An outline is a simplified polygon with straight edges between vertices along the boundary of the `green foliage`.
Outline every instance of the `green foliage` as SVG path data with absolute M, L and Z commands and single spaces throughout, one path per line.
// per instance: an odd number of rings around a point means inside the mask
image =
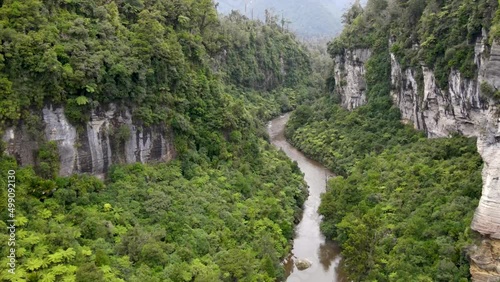
M 418 65 L 420 61 L 427 59 L 426 64 L 433 68 L 440 87 L 445 87 L 451 69 L 459 70 L 465 77 L 474 77 L 476 70 L 473 66 L 473 45 L 478 28 L 475 21 L 481 21 L 480 27 L 488 25 L 488 17 L 478 19 L 478 15 L 488 15 L 487 1 L 480 1 L 479 6 L 468 10 L 456 0 L 448 5 L 415 0 L 400 2 L 370 1 L 362 14 L 345 15 L 350 23 L 341 35 L 328 45 L 331 57 L 343 54 L 345 49 L 370 48 L 373 54 L 366 64 L 367 104 L 350 112 L 335 104 L 336 96 L 321 99 L 308 106 L 299 106 L 292 115 L 286 129 L 286 135 L 293 144 L 309 156 L 323 163 L 339 176 L 330 181 L 327 191 L 323 196 L 319 211 L 324 216 L 321 229 L 326 236 L 341 243 L 343 256 L 343 267 L 352 281 L 462 281 L 470 278 L 466 249 L 471 243 L 470 222 L 481 192 L 481 159 L 475 149 L 475 140 L 458 137 L 428 140 L 424 135 L 401 122 L 399 110 L 393 106 L 390 96 L 390 61 L 387 43 L 391 34 L 392 45 L 390 49 L 403 63 L 403 67 Z M 494 97 L 497 91 L 484 82 L 480 87 L 484 96 Z M 413 44 L 421 42 L 420 50 L 413 49 Z M 428 21 L 433 17 L 440 18 L 431 25 Z M 468 30 L 464 33 L 464 16 Z M 421 72 L 416 72 L 421 79 Z
M 352 278 L 357 281 L 373 280 L 386 281 L 393 279 L 409 279 L 424 274 L 433 281 L 457 281 L 461 278 L 469 278 L 468 263 L 464 250 L 471 242 L 468 228 L 481 191 L 481 160 L 476 152 L 474 141 L 463 138 L 455 137 L 450 139 L 422 140 L 406 146 L 397 146 L 385 151 L 381 154 L 368 156 L 357 163 L 347 178 L 338 177 L 330 182 L 328 192 L 323 197 L 320 213 L 326 216 L 321 228 L 330 237 L 340 241 L 343 249 L 345 267 Z
M 481 35 L 481 31 L 484 27 L 488 31 L 491 25 L 492 13 L 498 7 L 494 0 L 484 0 L 479 2 L 467 1 L 453 1 L 450 3 L 429 2 L 422 12 L 417 24 L 417 33 L 414 37 L 413 42 L 406 42 L 406 47 L 409 48 L 409 44 L 421 43 L 421 48 L 418 53 L 419 60 L 425 62 L 426 65 L 434 68 L 438 85 L 443 89 L 447 88 L 448 84 L 448 77 L 451 69 L 459 70 L 464 77 L 469 78 L 474 78 L 476 71 L 476 67 L 474 63 L 474 45 L 477 37 Z M 400 24 L 406 19 L 402 16 L 398 21 Z M 415 56 L 410 52 L 406 52 L 404 56 Z M 408 57 L 402 59 L 408 61 Z M 404 40 L 403 37 L 398 40 Z
M 497 9 L 495 13 L 494 18 L 492 22 L 491 30 L 490 43 L 489 41 L 490 45 L 494 40 L 498 40 L 500 37 L 500 10 Z M 500 7 L 500 2 L 498 4 Z
M 130 126 L 125 124 L 123 124 L 119 126 L 112 132 L 112 135 L 118 142 L 123 144 L 124 143 L 128 140 L 130 139 L 132 133 L 131 132 Z
M 344 267 L 353 281 L 390 281 L 401 279 L 410 280 L 420 275 L 430 281 L 458 281 L 469 276 L 465 247 L 471 243 L 469 225 L 481 191 L 481 160 L 475 149 L 475 140 L 458 137 L 428 140 L 408 126 L 400 123 L 398 113 L 387 114 L 388 108 L 374 106 L 378 100 L 371 100 L 368 105 L 349 112 L 323 98 L 311 106 L 301 106 L 294 112 L 287 127 L 287 134 L 293 143 L 307 154 L 325 164 L 340 176 L 330 181 L 328 191 L 323 195 L 320 212 L 324 217 L 321 229 L 327 236 L 340 242 L 343 250 Z
M 388 17 L 383 7 L 387 5 L 385 0 L 371 0 L 364 10 L 357 1 L 344 15 L 343 18 L 346 24 L 341 34 L 328 44 L 328 51 L 332 57 L 344 54 L 345 49 L 366 48 L 370 48 L 375 42 L 378 36 L 378 33 L 387 33 L 388 21 Z
M 36 114 L 24 114 L 24 121 L 23 130 L 28 133 L 31 138 L 36 141 L 41 143 L 44 142 L 45 138 L 44 125 L 41 116 Z
M 223 47 L 225 52 L 220 56 L 228 81 L 234 84 L 258 90 L 275 90 L 278 86 L 291 87 L 304 82 L 307 76 L 311 74 L 311 64 L 304 47 L 299 44 L 292 33 L 285 32 L 275 23 L 264 24 L 260 22 L 251 21 L 237 12 L 233 12 L 222 19 L 222 33 L 226 38 Z
M 359 2 L 355 2 L 350 8 L 347 12 L 346 11 L 342 17 L 342 21 L 345 25 L 349 25 L 353 24 L 356 19 L 357 18 L 362 14 L 363 10 L 360 3 Z
M 69 99 L 65 107 L 65 113 L 64 113 L 70 123 L 79 125 L 84 124 L 90 120 L 90 109 L 89 104 L 79 104 L 76 99 Z
M 9 120 L 17 120 L 20 116 L 20 112 L 19 101 L 15 94 L 12 91 L 12 82 L 8 80 L 8 79 L 4 77 L 0 77 L 0 122 L 4 123 Z M 1 64 L 1 59 L 0 62 Z M 0 69 L 1 71 L 1 66 Z
M 85 105 L 89 103 L 89 101 L 87 97 L 83 96 L 80 96 L 75 99 L 77 105 Z
M 498 90 L 496 89 L 487 82 L 485 81 L 483 81 L 480 85 L 481 95 L 483 95 L 486 97 L 497 99 L 500 99 L 500 90 Z
M 416 132 L 410 127 L 404 125 L 398 121 L 399 113 L 392 109 L 388 115 L 383 106 L 380 112 L 374 114 L 377 104 L 359 108 L 351 112 L 347 111 L 325 98 L 320 100 L 311 107 L 299 107 L 290 119 L 286 129 L 286 133 L 292 143 L 298 148 L 309 156 L 320 161 L 337 174 L 347 176 L 353 165 L 367 154 L 374 151 L 380 153 L 385 149 L 398 144 L 406 144 L 422 138 L 422 134 Z
M 342 34 L 329 44 L 329 51 L 332 56 L 343 54 L 345 49 L 363 48 L 376 49 L 377 41 L 382 33 L 386 44 L 390 40 L 392 45 L 391 50 L 404 68 L 411 67 L 420 68 L 421 64 L 433 69 L 439 87 L 447 90 L 449 73 L 452 69 L 459 70 L 462 76 L 466 78 L 474 78 L 477 70 L 474 61 L 474 46 L 483 29 L 487 31 L 492 30 L 491 37 L 495 37 L 495 19 L 492 23 L 498 4 L 496 0 L 481 0 L 425 1 L 419 0 L 399 1 L 369 0 L 364 11 L 360 12 L 360 7 L 355 5 L 344 15 L 346 26 Z
M 2 182 L 5 186 L 7 169 L 16 169 L 17 185 L 16 211 L 20 224 L 27 224 L 18 232 L 19 247 L 17 272 L 25 279 L 63 281 L 68 278 L 77 281 L 137 281 L 146 274 L 147 281 L 221 281 L 273 281 L 281 276 L 279 261 L 288 254 L 293 233 L 293 222 L 299 217 L 306 195 L 306 188 L 299 170 L 285 155 L 260 138 L 241 135 L 227 147 L 235 157 L 213 166 L 205 155 L 190 151 L 190 157 L 167 164 L 116 166 L 112 168 L 107 185 L 91 176 L 75 176 L 50 180 L 56 191 L 41 202 L 30 191 L 40 183 L 31 168 L 18 168 L 12 160 L 1 158 Z M 3 223 L 8 212 L 3 204 L 0 208 Z M 249 149 L 254 143 L 260 153 L 256 154 Z M 6 263 L 2 263 L 0 270 L 5 271 Z
M 69 121 L 81 130 L 92 117 L 91 113 L 111 103 L 131 109 L 135 123 L 146 126 L 168 125 L 173 128 L 178 159 L 168 164 L 117 166 L 111 169 L 106 183 L 88 175 L 57 177 L 60 164 L 56 142 L 42 143 L 36 156 L 37 168 L 19 168 L 11 158 L 0 156 L 0 183 L 6 188 L 6 171 L 17 169 L 16 212 L 20 223 L 26 221 L 19 234 L 17 281 L 242 281 L 275 281 L 283 276 L 279 262 L 290 250 L 294 222 L 298 220 L 307 193 L 299 169 L 264 140 L 264 121 L 285 111 L 290 111 L 314 94 L 314 86 L 307 80 L 311 70 L 308 54 L 292 35 L 272 22 L 264 24 L 236 16 L 219 20 L 212 1 L 171 0 L 147 1 L 29 1 L 1 1 L 0 14 L 0 122 L 5 126 L 22 119 L 31 132 L 40 131 L 40 119 L 32 114 L 47 104 L 62 105 Z M 110 133 L 119 147 L 132 136 L 128 126 L 119 126 Z M 0 204 L 1 222 L 5 222 L 7 210 Z M 1 261 L 0 272 L 6 273 L 6 258 Z M 4 254 L 8 245 L 3 245 L 0 249 Z
M 97 267 L 94 263 L 87 263 L 80 266 L 76 272 L 76 276 L 75 281 L 80 282 L 91 281 L 104 282 L 104 274 L 102 270 Z
M 37 155 L 37 173 L 42 177 L 46 179 L 55 179 L 59 172 L 60 165 L 59 154 L 56 142 L 54 141 L 50 141 L 42 144 L 39 149 Z
M 390 88 L 390 64 L 388 52 L 382 36 L 379 36 L 376 52 L 366 63 L 366 75 L 368 104 L 351 112 L 345 111 L 331 100 L 327 98 L 320 99 L 311 106 L 300 106 L 291 117 L 286 129 L 287 136 L 294 145 L 312 158 L 319 160 L 337 174 L 347 176 L 353 164 L 371 152 L 380 152 L 397 144 L 406 144 L 423 137 L 411 128 L 400 123 L 400 115 L 398 110 L 392 107 L 392 102 L 389 96 Z
M 190 122 L 194 128 L 208 126 L 212 130 L 219 130 L 222 126 L 224 117 L 230 110 L 225 107 L 228 93 L 221 93 L 223 83 L 214 69 L 227 74 L 227 83 L 238 83 L 240 87 L 252 87 L 257 90 L 277 90 L 282 87 L 293 88 L 304 81 L 310 72 L 310 63 L 307 54 L 291 34 L 272 24 L 264 24 L 247 19 L 235 14 L 219 22 L 212 0 L 194 1 L 182 0 L 175 3 L 167 0 L 125 3 L 110 1 L 44 3 L 35 0 L 27 2 L 7 1 L 0 7 L 0 18 L 2 47 L 0 61 L 0 84 L 1 100 L 0 122 L 5 123 L 25 117 L 20 115 L 28 110 L 39 109 L 46 103 L 61 104 L 65 107 L 65 113 L 71 123 L 81 125 L 89 120 L 90 112 L 97 105 L 105 105 L 111 102 L 128 105 L 134 110 L 133 115 L 146 125 L 158 124 L 169 121 L 178 114 Z M 283 111 L 293 107 L 282 97 Z

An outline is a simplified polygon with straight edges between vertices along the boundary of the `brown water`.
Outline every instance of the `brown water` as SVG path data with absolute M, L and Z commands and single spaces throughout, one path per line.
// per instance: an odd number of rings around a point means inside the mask
M 338 267 L 341 259 L 339 247 L 333 242 L 325 240 L 325 237 L 321 233 L 319 227 L 321 220 L 320 216 L 317 212 L 320 202 L 320 195 L 325 191 L 327 178 L 334 175 L 319 163 L 309 159 L 287 142 L 284 136 L 284 128 L 289 118 L 289 113 L 269 122 L 268 129 L 272 144 L 282 149 L 290 159 L 297 161 L 299 167 L 305 175 L 305 180 L 309 187 L 309 196 L 304 205 L 304 211 L 302 221 L 296 226 L 295 237 L 292 252 L 287 260 L 284 264 L 287 276 L 287 282 L 342 282 L 348 280 L 339 272 Z M 301 271 L 296 268 L 294 261 L 298 259 L 306 259 L 313 263 L 311 267 Z

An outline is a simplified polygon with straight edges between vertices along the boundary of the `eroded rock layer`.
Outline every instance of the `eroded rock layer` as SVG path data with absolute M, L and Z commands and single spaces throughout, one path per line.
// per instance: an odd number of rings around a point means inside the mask
M 471 272 L 475 281 L 498 281 L 500 277 L 500 243 L 496 240 L 500 239 L 500 180 L 500 130 L 499 109 L 497 103 L 481 94 L 481 83 L 487 83 L 496 88 L 500 88 L 500 47 L 495 42 L 488 53 L 481 37 L 476 44 L 476 64 L 479 70 L 477 79 L 465 79 L 456 69 L 449 74 L 449 89 L 441 90 L 437 85 L 432 70 L 422 67 L 424 89 L 420 90 L 415 78 L 414 71 L 410 69 L 402 70 L 393 54 L 392 57 L 392 82 L 395 90 L 391 93 L 395 103 L 401 110 L 402 118 L 412 122 L 417 129 L 425 130 L 429 137 L 445 137 L 456 131 L 467 136 L 474 136 L 478 138 L 477 144 L 478 150 L 484 161 L 484 166 L 482 174 L 483 182 L 482 195 L 472 223 L 472 229 L 491 239 L 471 252 Z
M 341 98 L 342 106 L 350 110 L 354 109 L 367 103 L 366 92 L 365 71 L 366 73 L 365 64 L 370 57 L 372 52 L 368 49 L 356 49 L 354 50 L 346 50 L 343 56 L 336 56 L 334 62 L 335 66 L 334 70 L 335 90 Z
M 166 126 L 144 126 L 135 123 L 129 109 L 125 107 L 117 108 L 113 103 L 105 108 L 98 108 L 92 111 L 90 119 L 83 127 L 77 128 L 69 123 L 62 108 L 49 105 L 43 108 L 41 120 L 44 131 L 43 138 L 37 138 L 28 132 L 23 124 L 9 128 L 5 132 L 3 139 L 7 144 L 7 152 L 15 157 L 21 165 L 34 165 L 36 161 L 36 153 L 40 142 L 49 141 L 56 141 L 61 164 L 59 175 L 66 176 L 76 173 L 90 173 L 96 175 L 103 175 L 112 164 L 171 160 L 175 155 L 172 130 Z
M 500 140 L 500 106 L 498 102 L 481 92 L 481 85 L 486 83 L 494 89 L 500 89 L 500 45 L 494 42 L 491 47 L 486 44 L 487 35 L 483 32 L 482 36 L 477 39 L 475 50 L 475 61 L 478 71 L 476 78 L 465 78 L 458 70 L 452 70 L 448 78 L 449 84 L 447 89 L 442 89 L 438 86 L 433 70 L 423 66 L 408 68 L 402 68 L 395 55 L 391 53 L 391 77 L 392 89 L 391 94 L 394 104 L 399 107 L 403 122 L 413 124 L 416 129 L 424 130 L 430 138 L 437 137 L 447 137 L 454 133 L 458 133 L 471 137 L 477 137 L 477 148 L 484 162 L 482 195 L 471 225 L 472 229 L 480 233 L 486 241 L 471 250 L 471 272 L 475 281 L 500 281 Z M 353 50 L 335 58 L 335 81 L 337 89 L 341 95 L 342 106 L 350 110 L 366 103 L 364 72 L 364 64 L 371 54 L 366 50 Z

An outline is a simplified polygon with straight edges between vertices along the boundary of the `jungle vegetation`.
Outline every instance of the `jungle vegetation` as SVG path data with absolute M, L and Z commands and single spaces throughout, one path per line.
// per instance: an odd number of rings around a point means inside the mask
M 19 167 L 14 158 L 2 154 L 0 158 L 0 186 L 7 187 L 7 170 L 16 170 L 17 267 L 14 275 L 7 275 L 7 244 L 1 244 L 0 281 L 274 281 L 284 275 L 280 262 L 290 249 L 294 223 L 298 221 L 307 192 L 298 167 L 267 142 L 263 122 L 284 111 L 288 111 L 309 98 L 313 85 L 308 79 L 312 65 L 307 50 L 271 17 L 266 23 L 252 21 L 237 13 L 219 17 L 211 0 L 153 0 L 79 1 L 0 0 L 0 121 L 2 130 L 12 125 L 27 125 L 40 141 L 36 167 Z M 47 104 L 63 106 L 67 117 L 74 126 L 82 126 L 89 121 L 91 109 L 110 103 L 127 106 L 131 109 L 135 121 L 145 126 L 163 124 L 173 128 L 178 157 L 170 163 L 151 164 L 115 165 L 103 181 L 89 175 L 58 176 L 59 160 L 56 142 L 45 142 L 39 112 Z M 4 229 L 8 214 L 7 205 L 0 204 L 0 228 Z M 1 200 L 7 199 L 7 189 L 1 189 Z M 8 234 L 1 232 L 0 239 L 6 243 Z
M 364 8 L 355 4 L 344 16 L 345 30 L 329 44 L 330 57 L 343 56 L 345 49 L 370 48 L 373 54 L 366 64 L 367 104 L 350 112 L 340 107 L 338 93 L 332 91 L 333 77 L 328 79 L 331 94 L 307 105 L 300 105 L 291 116 L 286 132 L 290 141 L 309 156 L 322 162 L 339 176 L 330 181 L 319 210 L 324 217 L 321 228 L 327 237 L 340 242 L 343 252 L 343 266 L 352 281 L 466 281 L 470 279 L 467 249 L 473 242 L 474 235 L 469 228 L 473 213 L 481 194 L 481 159 L 476 151 L 475 140 L 457 136 L 428 140 L 424 134 L 401 122 L 399 110 L 391 103 L 390 52 L 394 53 L 403 67 L 425 66 L 434 70 L 438 84 L 445 90 L 449 73 L 453 69 L 459 70 L 465 77 L 473 78 L 476 74 L 473 58 L 475 42 L 485 29 L 488 33 L 488 43 L 496 37 L 497 1 L 427 1 L 416 0 L 404 1 L 371 0 Z M 496 89 L 489 89 L 493 97 Z
M 42 140 L 35 167 L 19 167 L 14 157 L 0 156 L 0 186 L 7 187 L 7 170 L 16 169 L 17 265 L 15 276 L 6 276 L 6 256 L 0 258 L 1 281 L 275 281 L 285 275 L 279 263 L 290 248 L 294 224 L 299 218 L 307 192 L 298 167 L 265 141 L 264 122 L 282 112 L 295 109 L 286 132 L 294 145 L 338 174 L 323 197 L 320 212 L 324 217 L 322 232 L 343 244 L 344 266 L 353 281 L 466 281 L 469 275 L 466 251 L 472 236 L 468 226 L 480 194 L 481 159 L 475 151 L 474 140 L 456 136 L 446 139 L 427 140 L 421 133 L 400 122 L 399 111 L 390 103 L 390 50 L 406 67 L 422 62 L 434 69 L 440 86 L 447 85 L 447 74 L 453 67 L 471 78 L 475 73 L 470 50 L 483 27 L 489 32 L 490 40 L 498 35 L 498 4 L 495 0 L 369 1 L 365 9 L 356 4 L 344 15 L 345 31 L 327 47 L 331 57 L 342 54 L 345 49 L 363 47 L 374 51 L 367 64 L 368 104 L 349 113 L 336 104 L 338 97 L 322 95 L 332 91 L 332 77 L 325 77 L 329 62 L 313 60 L 323 53 L 312 55 L 280 23 L 278 17 L 270 15 L 265 22 L 253 21 L 236 12 L 219 17 L 211 0 L 50 0 L 0 0 L 0 128 L 31 123 L 33 133 L 42 132 L 35 114 L 47 104 L 64 106 L 65 114 L 74 126 L 85 125 L 93 108 L 112 103 L 131 107 L 135 120 L 145 126 L 163 124 L 173 127 L 178 157 L 169 163 L 114 165 L 104 181 L 89 175 L 58 176 L 59 165 L 56 144 Z M 4 228 L 9 209 L 0 206 L 0 228 Z M 8 253 L 7 245 L 1 244 L 1 254 Z M 1 199 L 7 198 L 5 189 L 1 189 Z M 1 233 L 0 239 L 5 242 L 8 235 Z M 422 45 L 416 54 L 414 44 Z
M 400 123 L 397 111 L 390 115 L 372 115 L 375 109 L 369 104 L 349 112 L 325 97 L 311 106 L 300 106 L 291 117 L 287 132 L 293 144 L 309 156 L 322 162 L 339 176 L 329 181 L 327 192 L 323 195 L 319 211 L 324 217 L 320 230 L 329 238 L 337 241 L 342 245 L 343 265 L 349 277 L 355 281 L 469 281 L 469 266 L 467 258 L 467 248 L 472 244 L 474 236 L 469 227 L 475 209 L 481 194 L 481 175 L 482 161 L 476 150 L 475 140 L 457 136 L 451 138 L 429 139 L 409 126 Z

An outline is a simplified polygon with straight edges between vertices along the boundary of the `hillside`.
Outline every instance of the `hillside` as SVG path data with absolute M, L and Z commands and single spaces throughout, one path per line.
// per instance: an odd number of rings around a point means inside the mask
M 499 101 L 497 93 L 499 88 L 498 1 L 478 1 L 397 1 L 371 0 L 364 8 L 355 4 L 345 15 L 347 25 L 340 36 L 331 41 L 328 47 L 334 66 L 328 81 L 331 94 L 309 106 L 300 106 L 291 118 L 286 133 L 294 145 L 342 176 L 330 182 L 330 189 L 323 197 L 320 212 L 324 215 L 323 232 L 341 243 L 345 260 L 344 267 L 354 281 L 497 281 L 499 225 L 498 186 L 500 151 Z
M 265 20 L 265 10 L 267 9 L 281 20 L 282 16 L 286 20 L 290 22 L 285 24 L 291 30 L 295 32 L 302 38 L 313 38 L 332 37 L 340 33 L 342 29 L 341 17 L 344 10 L 348 8 L 351 1 L 346 0 L 340 1 L 312 0 L 273 1 L 255 0 L 251 1 L 239 0 L 222 0 L 217 2 L 219 3 L 218 10 L 224 14 L 228 14 L 233 10 L 237 10 L 249 17 L 253 15 L 255 19 Z
M 344 1 L 311 0 L 307 1 L 250 1 L 245 13 L 244 1 L 178 0 L 111 0 L 80 1 L 0 0 L 0 181 L 0 228 L 10 230 L 1 234 L 0 281 L 115 281 L 190 282 L 279 281 L 287 278 L 283 263 L 290 254 L 295 226 L 302 217 L 308 186 L 298 164 L 270 145 L 265 122 L 285 112 L 292 112 L 285 133 L 291 144 L 335 173 L 319 206 L 322 234 L 340 244 L 342 252 L 341 272 L 352 281 L 495 281 L 500 279 L 500 209 L 498 192 L 500 173 L 500 12 L 497 0 L 369 0 L 364 6 L 357 2 L 342 13 Z M 341 33 L 324 48 L 298 39 L 332 36 L 340 31 L 340 18 L 345 23 Z M 330 252 L 319 228 L 305 228 L 316 232 L 320 249 Z M 331 260 L 327 267 L 338 268 Z M 292 20 L 289 27 L 282 17 Z M 323 167 L 318 172 L 327 177 Z
M 294 107 L 306 99 L 308 75 L 311 71 L 309 55 L 292 34 L 283 31 L 273 21 L 266 24 L 251 21 L 236 13 L 224 18 L 219 18 L 211 1 L 0 1 L 0 73 L 1 185 L 10 189 L 1 189 L 0 227 L 6 229 L 10 219 L 16 219 L 15 245 L 1 244 L 0 281 L 275 281 L 285 274 L 279 262 L 289 253 L 294 223 L 298 221 L 307 192 L 299 168 L 265 141 L 264 121 Z M 13 237 L 3 231 L 0 237 L 6 243 Z

